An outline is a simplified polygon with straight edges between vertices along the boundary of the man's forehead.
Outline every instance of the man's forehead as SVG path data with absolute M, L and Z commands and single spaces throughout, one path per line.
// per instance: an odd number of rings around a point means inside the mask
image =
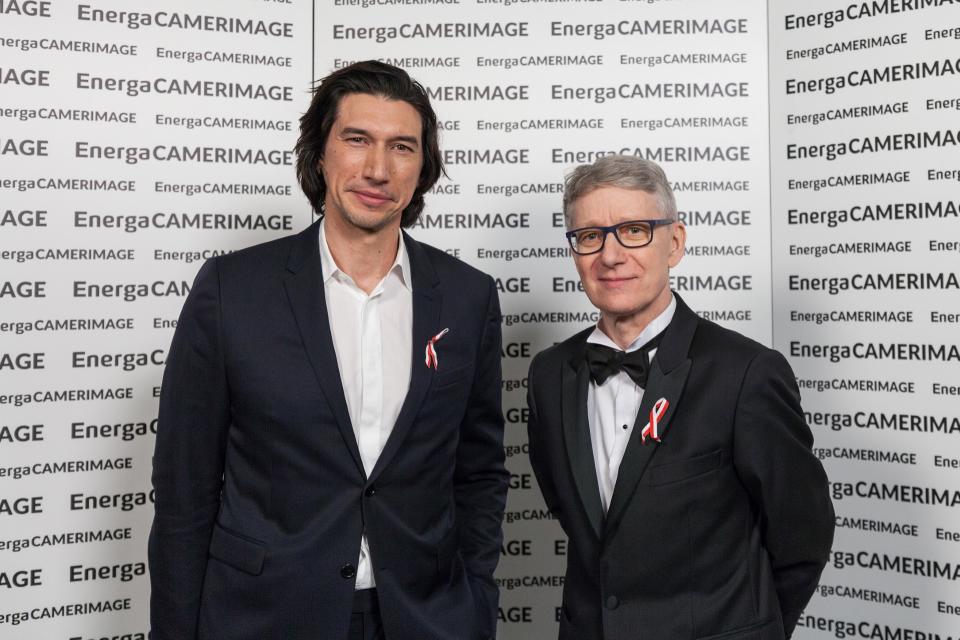
M 392 99 L 379 95 L 360 93 L 351 93 L 341 97 L 334 125 L 337 129 L 352 128 L 359 128 L 406 136 L 415 135 L 419 140 L 422 129 L 422 119 L 415 107 L 406 101 Z
M 572 204 L 573 213 L 587 213 L 595 211 L 616 210 L 627 210 L 637 212 L 644 211 L 652 208 L 656 209 L 658 205 L 655 195 L 645 191 L 609 185 L 603 185 L 589 191 L 578 198 Z

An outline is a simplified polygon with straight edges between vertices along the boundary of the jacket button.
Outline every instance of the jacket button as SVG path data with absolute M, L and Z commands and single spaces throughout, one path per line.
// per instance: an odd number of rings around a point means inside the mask
M 619 605 L 619 600 L 615 595 L 611 595 L 606 598 L 605 607 L 610 610 L 615 610 Z
M 347 563 L 342 567 L 340 571 L 340 575 L 345 579 L 351 579 L 356 575 L 356 571 L 355 567 L 351 563 Z
M 376 493 L 376 487 L 371 485 L 365 491 L 365 496 L 368 497 L 373 497 Z

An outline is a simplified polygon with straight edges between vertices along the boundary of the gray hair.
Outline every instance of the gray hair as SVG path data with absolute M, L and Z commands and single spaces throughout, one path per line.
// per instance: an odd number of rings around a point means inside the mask
M 566 176 L 563 200 L 563 211 L 566 227 L 570 229 L 572 204 L 578 199 L 601 187 L 615 187 L 643 191 L 654 196 L 660 213 L 663 217 L 676 220 L 677 216 L 676 202 L 669 182 L 662 168 L 654 162 L 636 156 L 620 155 L 605 155 L 592 164 L 579 166 Z

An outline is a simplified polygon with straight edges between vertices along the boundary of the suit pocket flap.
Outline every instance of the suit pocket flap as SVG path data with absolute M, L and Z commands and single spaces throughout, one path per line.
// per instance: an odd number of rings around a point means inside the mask
M 718 450 L 686 459 L 651 467 L 648 472 L 650 485 L 657 485 L 675 482 L 691 478 L 714 470 L 720 467 L 723 459 L 723 450 Z
M 209 548 L 209 555 L 239 570 L 252 575 L 259 575 L 262 571 L 264 561 L 266 553 L 266 548 L 264 544 L 238 535 L 225 529 L 221 525 L 215 524 Z

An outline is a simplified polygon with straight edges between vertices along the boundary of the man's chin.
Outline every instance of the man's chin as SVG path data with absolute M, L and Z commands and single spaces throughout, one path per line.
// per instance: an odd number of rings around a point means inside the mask
M 390 226 L 394 221 L 400 217 L 400 213 L 392 214 L 374 215 L 367 214 L 365 215 L 350 214 L 346 216 L 347 222 L 352 226 L 360 230 L 370 233 L 377 233 Z
M 617 315 L 622 315 L 634 312 L 642 306 L 639 302 L 636 294 L 631 295 L 626 292 L 615 292 L 605 291 L 604 295 L 596 296 L 590 299 L 593 305 L 606 314 Z
M 650 311 L 653 305 L 652 301 L 641 302 L 635 295 L 628 299 L 607 299 L 602 301 L 598 304 L 594 303 L 604 316 L 611 319 L 621 319 L 641 315 Z

